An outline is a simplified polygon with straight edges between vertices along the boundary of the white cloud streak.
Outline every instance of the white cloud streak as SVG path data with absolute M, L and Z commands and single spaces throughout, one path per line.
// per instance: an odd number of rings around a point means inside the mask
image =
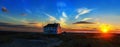
M 85 18 L 80 21 L 87 21 L 93 19 L 91 18 Z
M 62 12 L 62 16 L 64 17 L 68 17 L 66 13 L 64 12 Z
M 50 22 L 53 22 L 58 21 L 55 17 L 48 14 L 44 14 L 50 18 L 50 20 L 49 18 Z
M 75 19 L 78 19 L 79 17 L 80 16 L 91 12 L 93 10 L 91 9 L 85 8 L 81 8 L 77 10 L 78 12 L 78 13 L 75 17 Z

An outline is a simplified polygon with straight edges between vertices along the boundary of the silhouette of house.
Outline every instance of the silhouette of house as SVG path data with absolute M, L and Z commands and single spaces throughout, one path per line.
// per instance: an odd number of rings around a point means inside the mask
M 44 33 L 47 34 L 61 34 L 62 32 L 62 30 L 59 23 L 52 23 L 54 24 L 49 24 L 43 27 Z

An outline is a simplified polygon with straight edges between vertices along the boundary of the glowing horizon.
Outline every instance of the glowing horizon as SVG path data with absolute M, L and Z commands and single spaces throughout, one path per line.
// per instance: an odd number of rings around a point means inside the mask
M 120 9 L 119 4 L 120 4 L 118 0 L 114 1 L 115 0 L 92 0 L 88 1 L 84 0 L 52 0 L 54 1 L 46 0 L 36 0 L 38 1 L 32 0 L 18 0 L 20 1 L 16 0 L 12 1 L 8 0 L 0 0 L 0 7 L 2 10 L 0 12 L 0 22 L 13 23 L 13 24 L 22 25 L 32 26 L 40 28 L 49 23 L 60 23 L 63 28 L 72 29 L 87 29 L 85 28 L 90 29 L 99 28 L 98 24 L 99 26 L 102 23 L 106 24 L 110 24 L 112 26 L 117 30 L 118 29 L 120 29 L 120 21 L 119 23 L 120 18 L 120 14 L 119 11 L 120 13 L 119 7 Z M 78 22 L 80 22 L 81 21 L 89 22 L 94 23 L 96 24 L 88 24 L 84 23 L 72 24 Z M 30 24 L 31 23 L 33 24 Z

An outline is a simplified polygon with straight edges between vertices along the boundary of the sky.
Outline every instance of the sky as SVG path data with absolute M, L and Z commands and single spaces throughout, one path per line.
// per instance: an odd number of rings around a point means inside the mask
M 1 7 L 0 16 L 0 22 L 11 23 L 17 25 L 23 25 L 34 26 L 41 27 L 49 23 L 55 23 L 53 22 L 60 23 L 63 28 L 76 28 L 78 29 L 85 26 L 89 27 L 94 26 L 96 27 L 98 25 L 94 24 L 83 24 L 85 23 L 81 24 L 80 23 L 76 24 L 72 24 L 74 23 L 82 21 L 84 21 L 96 23 L 103 23 L 111 25 L 117 28 L 119 28 L 120 26 L 120 8 L 119 10 L 120 6 L 119 7 L 120 3 L 120 0 L 0 0 L 0 9 Z

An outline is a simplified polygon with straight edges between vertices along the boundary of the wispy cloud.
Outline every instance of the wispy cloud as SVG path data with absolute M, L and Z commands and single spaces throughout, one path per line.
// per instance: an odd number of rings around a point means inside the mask
M 66 27 L 67 23 L 66 22 L 66 18 L 68 17 L 65 12 L 62 12 L 62 17 L 58 18 L 58 19 L 53 16 L 50 15 L 46 13 L 44 14 L 49 17 L 50 22 L 53 22 L 51 23 L 55 22 L 60 23 L 62 27 Z
M 91 12 L 93 9 L 83 8 L 81 8 L 77 10 L 78 13 L 75 17 L 75 19 L 78 19 L 79 17 L 80 16 Z
M 61 17 L 59 21 L 59 22 L 61 25 L 61 26 L 65 28 L 67 26 L 66 19 Z
M 6 15 L 0 15 L 3 17 L 7 19 L 9 19 L 15 21 L 19 21 L 19 20 L 13 17 Z
M 63 11 L 62 13 L 62 17 L 60 17 L 59 23 L 60 23 L 62 27 L 66 28 L 67 26 L 67 18 L 69 18 L 67 14 Z
M 92 22 L 83 21 L 78 22 L 72 23 L 75 24 L 96 24 Z
M 53 16 L 50 15 L 46 13 L 45 15 L 49 17 L 50 19 L 49 18 L 50 22 L 54 22 L 58 20 Z
M 85 18 L 80 21 L 87 21 L 93 19 L 91 18 Z
M 64 25 L 65 25 L 66 20 L 64 18 L 60 18 L 60 21 L 59 22 Z
M 14 17 L 6 15 L 0 15 L 3 17 L 7 19 L 9 19 L 16 22 L 21 23 L 26 25 L 28 25 L 26 24 L 30 22 L 26 20 L 28 19 L 24 18 L 21 20 L 19 20 L 19 18 Z
M 62 16 L 64 17 L 68 17 L 66 13 L 64 12 L 62 12 Z
M 33 12 L 29 9 L 25 9 L 26 12 L 31 14 Z

